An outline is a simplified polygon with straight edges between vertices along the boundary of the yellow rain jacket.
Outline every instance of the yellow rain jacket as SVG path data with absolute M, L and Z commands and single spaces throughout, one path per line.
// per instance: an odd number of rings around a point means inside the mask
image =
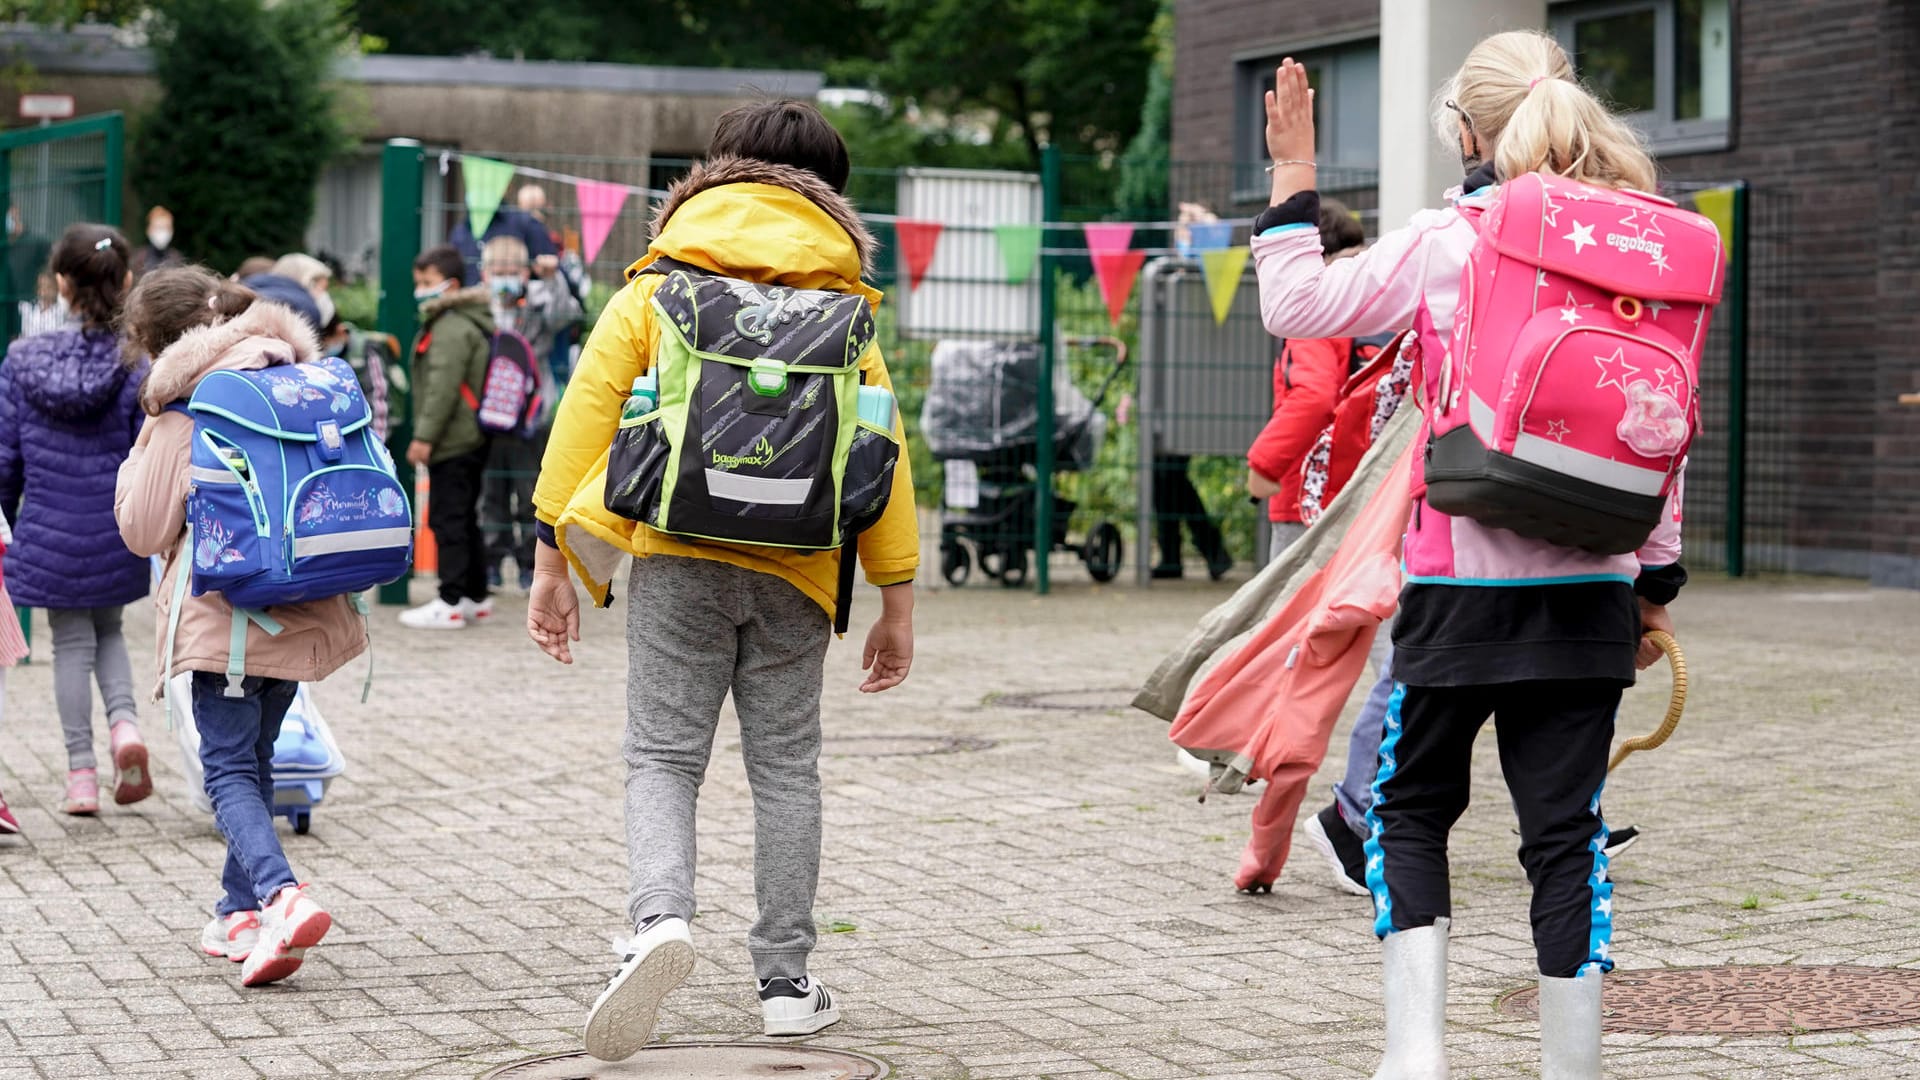
M 535 494 L 537 517 L 555 528 L 558 544 L 599 605 L 610 603 L 612 580 L 626 556 L 664 555 L 711 559 L 783 578 L 833 615 L 841 554 L 682 540 L 609 512 L 603 503 L 609 450 L 634 379 L 647 371 L 657 351 L 660 329 L 651 299 L 665 276 L 640 272 L 661 258 L 754 283 L 858 293 L 877 308 L 883 295 L 859 280 L 877 245 L 845 199 L 810 172 L 736 157 L 701 164 L 673 187 L 654 219 L 654 237 L 647 254 L 627 269 L 628 282 L 609 302 L 588 340 L 553 423 Z M 899 419 L 894 432 L 902 444 L 889 503 L 880 521 L 858 538 L 859 555 L 868 581 L 881 587 L 912 581 L 918 568 L 919 542 L 911 468 Z M 893 388 L 877 343 L 860 360 L 869 384 Z

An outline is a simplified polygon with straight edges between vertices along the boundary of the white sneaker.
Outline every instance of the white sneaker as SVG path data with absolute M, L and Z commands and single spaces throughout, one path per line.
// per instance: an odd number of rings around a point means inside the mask
M 460 602 L 459 609 L 470 624 L 483 624 L 490 620 L 494 614 L 495 602 L 490 595 L 487 599 L 478 602 L 468 599 L 464 599 Z
M 823 985 L 806 975 L 797 981 L 779 978 L 759 982 L 758 990 L 763 1010 L 765 1034 L 769 1036 L 796 1036 L 811 1035 L 837 1022 L 841 1018 L 833 997 Z
M 258 911 L 243 911 L 215 918 L 203 930 L 201 944 L 204 953 L 211 957 L 223 957 L 235 963 L 243 962 L 255 947 L 259 936 L 260 919 Z
M 450 605 L 437 597 L 428 603 L 402 612 L 398 617 L 402 625 L 412 629 L 433 630 L 454 630 L 463 629 L 469 624 L 464 602 L 460 605 Z
M 331 916 L 305 894 L 306 885 L 283 887 L 261 911 L 259 937 L 243 964 L 241 978 L 242 985 L 252 987 L 278 981 L 291 975 L 302 965 L 306 951 L 319 943 L 331 927 Z
M 631 939 L 617 947 L 624 960 L 590 1010 L 584 1034 L 585 1048 L 590 1055 L 604 1061 L 622 1061 L 639 1051 L 652 1038 L 661 1002 L 692 972 L 695 956 L 687 923 L 676 916 L 657 917 Z

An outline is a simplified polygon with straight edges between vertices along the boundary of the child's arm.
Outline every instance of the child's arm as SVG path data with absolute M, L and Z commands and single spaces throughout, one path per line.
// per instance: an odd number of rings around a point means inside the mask
M 1331 420 L 1346 369 L 1346 350 L 1325 339 L 1295 339 L 1288 341 L 1282 361 L 1286 388 L 1269 421 L 1249 449 L 1248 460 L 1253 471 L 1266 479 L 1277 482 L 1300 469 L 1301 462 Z
M 914 599 L 912 582 L 882 588 L 883 613 L 870 631 L 865 644 L 862 668 L 868 673 L 859 690 L 864 693 L 879 693 L 899 685 L 908 677 L 913 657 L 913 637 L 912 612 Z
M 20 450 L 20 438 L 18 424 L 18 408 L 12 388 L 8 365 L 0 364 L 0 511 L 9 522 L 16 517 L 24 485 L 24 465 Z
M 127 460 L 119 468 L 113 509 L 123 539 L 130 552 L 140 557 L 169 554 L 187 525 L 185 503 L 189 481 L 191 422 L 175 412 L 151 419 L 142 430 Z

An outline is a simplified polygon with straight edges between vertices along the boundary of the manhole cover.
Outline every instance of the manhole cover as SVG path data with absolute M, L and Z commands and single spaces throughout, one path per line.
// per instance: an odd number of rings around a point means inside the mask
M 829 736 L 822 740 L 822 755 L 829 757 L 856 757 L 919 756 L 971 752 L 989 749 L 996 745 L 992 740 L 962 736 L 874 735 L 870 736 Z
M 989 700 L 992 705 L 1004 708 L 1073 711 L 1109 712 L 1130 708 L 1137 691 L 1133 688 L 1098 688 L 1090 689 L 995 695 Z
M 1620 1033 L 1762 1034 L 1837 1031 L 1920 1024 L 1920 970 L 1863 967 L 1732 966 L 1618 971 L 1609 975 L 1604 988 L 1605 1030 Z M 1538 1017 L 1537 989 L 1528 988 L 1506 995 L 1498 1005 L 1509 1016 Z
M 480 1080 L 744 1080 L 769 1076 L 794 1080 L 880 1080 L 890 1075 L 890 1067 L 875 1059 L 849 1052 L 812 1047 L 741 1043 L 687 1043 L 651 1045 L 622 1063 L 601 1062 L 584 1053 L 549 1056 L 507 1065 L 484 1074 Z

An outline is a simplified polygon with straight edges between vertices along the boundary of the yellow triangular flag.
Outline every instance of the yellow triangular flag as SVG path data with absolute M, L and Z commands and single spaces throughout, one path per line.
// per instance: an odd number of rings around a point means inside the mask
M 1200 252 L 1203 275 L 1217 325 L 1224 323 L 1240 287 L 1243 271 L 1251 250 L 1246 245 Z
M 1735 188 L 1728 186 L 1698 191 L 1694 196 L 1694 204 L 1697 211 L 1714 223 L 1721 236 L 1725 250 L 1731 255 L 1734 241 L 1733 216 Z

